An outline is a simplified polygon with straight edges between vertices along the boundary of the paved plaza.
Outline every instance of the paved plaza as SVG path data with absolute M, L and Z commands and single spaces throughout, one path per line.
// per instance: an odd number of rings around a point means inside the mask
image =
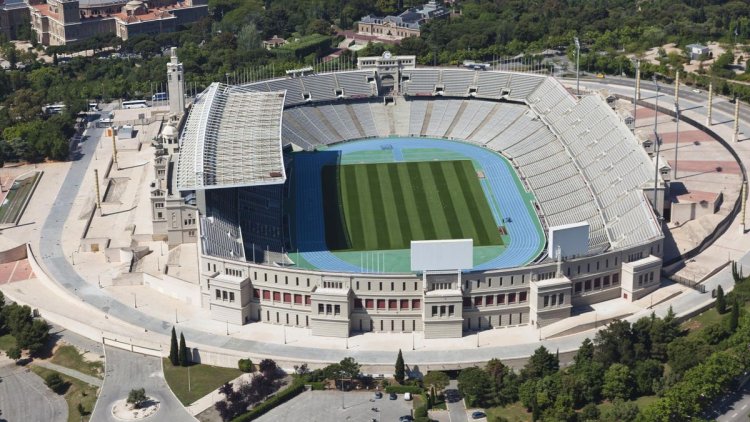
M 396 400 L 390 400 L 386 393 L 381 399 L 374 399 L 374 392 L 349 392 L 343 393 L 339 391 L 308 391 L 281 405 L 256 420 L 263 422 L 289 421 L 302 419 L 312 422 L 347 421 L 355 422 L 390 421 L 398 421 L 401 416 L 412 415 L 412 401 L 405 401 L 401 393 Z

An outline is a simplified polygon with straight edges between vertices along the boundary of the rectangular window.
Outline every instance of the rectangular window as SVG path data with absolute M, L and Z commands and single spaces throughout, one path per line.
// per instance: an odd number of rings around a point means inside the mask
M 368 291 L 371 290 L 371 282 L 368 281 L 367 284 L 367 289 Z
M 594 289 L 599 289 L 601 286 L 601 279 L 599 278 L 595 278 L 594 281 Z
M 230 302 L 234 302 L 235 298 L 234 292 L 229 292 L 229 300 Z
M 256 289 L 253 289 L 253 296 L 254 298 L 258 298 L 259 300 L 260 296 L 260 290 Z
M 559 305 L 563 305 L 564 303 L 564 293 L 560 293 L 559 295 L 559 299 L 558 301 Z
M 306 295 L 305 298 L 305 303 L 306 305 L 310 305 L 311 303 L 311 297 L 308 295 Z
M 398 301 L 395 299 L 392 299 L 388 300 L 388 309 L 391 310 L 396 310 L 398 307 Z
M 218 289 L 216 289 L 216 299 L 221 299 L 221 291 Z
M 552 296 L 551 294 L 551 301 L 550 305 L 552 306 L 556 306 L 557 302 L 557 296 L 553 294 Z
M 483 303 L 482 296 L 478 296 L 474 297 L 474 306 L 482 306 Z
M 519 295 L 519 302 L 521 303 L 526 302 L 527 298 L 527 292 L 520 292 Z
M 340 305 L 334 305 L 334 315 L 339 315 L 340 313 Z
M 415 310 L 421 309 L 420 308 L 421 304 L 421 300 L 419 299 L 412 299 L 411 305 L 412 304 L 411 308 Z
M 612 284 L 615 285 L 619 284 L 619 274 L 613 274 L 612 279 Z
M 508 302 L 509 304 L 517 302 L 516 301 L 516 293 L 509 293 L 508 296 Z
M 449 316 L 453 316 L 455 312 L 454 307 L 454 305 L 449 305 L 448 308 L 448 312 Z
M 357 298 L 355 299 L 354 300 L 354 308 L 357 309 L 361 309 L 363 308 L 363 304 L 362 299 Z
M 268 290 L 263 290 L 263 299 L 266 300 L 270 300 L 271 298 L 271 292 Z
M 391 291 L 394 291 L 395 289 L 395 287 L 394 282 L 391 282 Z
M 286 303 L 291 303 L 291 293 L 284 293 L 283 296 L 283 302 Z
M 489 306 L 494 304 L 494 296 L 492 295 L 490 295 L 485 297 L 485 303 L 488 307 Z
M 324 306 L 323 304 L 319 304 L 318 307 L 318 313 L 320 314 L 324 313 Z
M 438 306 L 432 306 L 432 317 L 436 317 L 438 314 Z
M 330 304 L 326 304 L 326 313 L 327 315 L 332 313 L 332 305 Z
M 377 302 L 377 308 L 380 309 L 385 309 L 386 307 L 386 303 L 385 299 L 378 299 Z
M 580 281 L 575 283 L 575 293 L 580 293 L 582 289 L 582 281 L 581 283 Z
M 608 275 L 603 277 L 603 287 L 608 287 L 610 284 L 610 276 Z
M 498 295 L 497 296 L 497 303 L 500 304 L 504 304 L 505 302 L 505 294 L 500 294 Z
M 407 299 L 401 299 L 400 302 L 400 309 L 405 310 L 403 309 L 408 309 L 409 305 L 409 300 Z
M 279 301 L 281 300 L 281 296 L 280 292 L 274 291 L 273 294 L 273 301 Z
M 549 306 L 549 296 L 547 295 L 545 295 L 543 301 L 543 307 L 545 307 Z
M 365 299 L 365 303 L 366 309 L 373 309 L 374 307 L 374 300 L 372 299 Z
M 294 303 L 297 304 L 302 304 L 303 299 L 301 294 L 295 294 L 294 297 Z
M 359 281 L 356 281 L 356 290 L 359 290 Z
M 222 291 L 222 300 L 227 300 L 227 291 Z
M 586 280 L 584 283 L 584 290 L 587 291 L 591 290 L 591 280 Z
M 440 315 L 441 317 L 446 315 L 446 307 L 447 306 L 443 305 L 441 306 L 440 307 Z

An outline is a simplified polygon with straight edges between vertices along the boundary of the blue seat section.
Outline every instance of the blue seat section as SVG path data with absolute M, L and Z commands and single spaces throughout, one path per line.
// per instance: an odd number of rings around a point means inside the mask
M 364 272 L 363 268 L 344 261 L 333 254 L 326 248 L 324 227 L 321 168 L 325 165 L 338 163 L 340 157 L 349 153 L 373 150 L 377 151 L 384 147 L 391 147 L 395 150 L 408 149 L 442 149 L 466 156 L 479 164 L 485 175 L 482 185 L 486 195 L 495 199 L 501 208 L 491 207 L 497 226 L 505 225 L 510 238 L 504 251 L 495 258 L 476 266 L 472 270 L 484 270 L 516 267 L 524 265 L 536 258 L 545 242 L 537 216 L 530 214 L 526 198 L 518 191 L 512 167 L 496 153 L 488 149 L 462 142 L 432 139 L 388 138 L 356 141 L 333 145 L 323 152 L 297 154 L 294 161 L 296 177 L 296 202 L 298 206 L 296 230 L 298 247 L 304 259 L 321 270 L 340 272 Z M 512 223 L 502 223 L 503 218 L 511 217 Z

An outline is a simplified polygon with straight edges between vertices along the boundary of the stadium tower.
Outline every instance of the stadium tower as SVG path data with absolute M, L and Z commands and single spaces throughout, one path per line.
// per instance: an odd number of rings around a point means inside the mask
M 183 112 L 185 108 L 184 85 L 184 74 L 182 62 L 179 62 L 176 54 L 176 47 L 172 47 L 170 61 L 167 65 L 168 92 L 169 96 L 170 113 L 175 116 L 180 116 Z

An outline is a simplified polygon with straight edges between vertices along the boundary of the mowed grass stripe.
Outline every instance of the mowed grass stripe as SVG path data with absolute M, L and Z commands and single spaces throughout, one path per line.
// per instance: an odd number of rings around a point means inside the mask
M 465 197 L 470 194 L 472 201 L 475 205 L 472 211 L 476 212 L 479 217 L 475 224 L 476 229 L 486 234 L 487 240 L 480 245 L 502 245 L 503 241 L 498 231 L 497 223 L 494 218 L 486 195 L 478 178 L 473 166 L 470 162 L 463 166 L 463 171 L 466 178 L 462 191 Z
M 455 211 L 458 216 L 457 221 L 465 238 L 472 238 L 476 244 L 484 244 L 489 240 L 488 235 L 481 225 L 482 221 L 480 216 L 476 209 L 477 206 L 468 191 L 468 186 L 469 182 L 463 169 L 466 165 L 465 161 L 455 161 L 453 162 L 445 162 L 443 166 L 445 179 L 450 181 L 449 190 L 452 195 Z
M 395 247 L 408 243 L 410 236 L 408 232 L 408 217 L 406 216 L 402 198 L 397 198 L 395 190 L 390 177 L 390 173 L 394 173 L 390 167 L 386 165 L 378 166 L 378 179 L 382 185 L 381 194 L 386 213 L 388 217 L 388 228 L 392 246 Z M 399 185 L 399 192 L 402 192 Z
M 416 209 L 418 210 L 421 217 L 418 224 L 421 228 L 425 239 L 437 239 L 436 223 L 433 219 L 432 209 L 429 205 L 427 190 L 421 172 L 422 163 L 418 162 L 406 163 L 412 188 Z
M 431 168 L 432 166 L 430 162 L 418 162 L 418 173 L 420 178 L 421 184 L 424 188 L 424 193 L 426 198 L 422 206 L 426 213 L 428 210 L 432 217 L 433 228 L 435 235 L 431 239 L 443 239 L 451 237 L 451 230 L 448 228 L 449 222 L 445 213 L 444 204 L 441 200 L 439 191 Z
M 426 239 L 423 225 L 424 213 L 418 208 L 415 199 L 414 192 L 408 164 L 396 166 L 395 171 L 390 171 L 391 180 L 394 190 L 398 190 L 403 200 L 399 202 L 405 211 L 402 215 L 402 220 L 406 221 L 406 225 L 408 229 L 409 236 L 406 236 L 407 241 L 416 240 L 422 240 Z
M 344 222 L 347 235 L 347 243 L 350 248 L 360 247 L 363 237 L 364 230 L 359 199 L 355 197 L 353 201 L 348 195 L 352 192 L 352 187 L 356 185 L 356 181 L 355 168 L 347 166 L 341 166 L 339 169 L 339 177 L 341 202 L 344 208 Z
M 377 244 L 381 247 L 385 245 L 390 247 L 391 241 L 388 225 L 392 222 L 391 218 L 398 218 L 394 216 L 387 215 L 383 202 L 383 198 L 381 192 L 380 180 L 378 176 L 378 168 L 382 164 L 372 164 L 363 166 L 367 173 L 372 204 L 372 210 L 374 218 L 374 224 L 376 228 L 374 233 L 377 240 Z
M 363 249 L 368 250 L 377 248 L 377 241 L 373 234 L 378 229 L 375 225 L 375 221 L 369 183 L 367 179 L 367 169 L 363 166 L 353 166 L 356 183 L 356 190 L 350 193 L 353 194 L 349 200 L 360 202 L 360 212 L 359 214 L 362 221 L 363 232 L 356 235 L 352 232 L 353 243 L 360 245 L 357 249 Z
M 450 234 L 450 238 L 460 238 L 466 235 L 465 227 L 460 220 L 455 207 L 454 198 L 450 191 L 445 175 L 446 167 L 446 162 L 441 162 L 436 166 L 431 166 L 430 168 L 435 185 L 442 207 L 446 220 L 446 225 Z

